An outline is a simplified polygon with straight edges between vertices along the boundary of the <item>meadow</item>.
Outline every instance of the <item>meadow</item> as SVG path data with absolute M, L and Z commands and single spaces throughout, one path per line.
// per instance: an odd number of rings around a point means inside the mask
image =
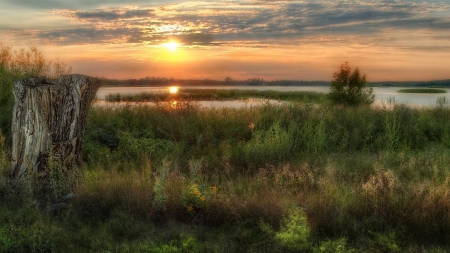
M 91 107 L 88 117 L 83 150 L 84 167 L 76 172 L 77 185 L 74 198 L 64 210 L 56 213 L 42 212 L 30 205 L 30 196 L 13 194 L 8 190 L 9 148 L 4 136 L 0 139 L 0 221 L 0 251 L 7 252 L 447 252 L 450 248 L 450 108 L 444 103 L 432 108 L 410 108 L 400 104 L 387 107 L 356 106 L 352 107 L 335 106 L 320 97 L 296 102 L 247 108 L 200 108 L 191 100 L 180 103 L 175 108 L 165 101 L 154 106 L 116 107 Z

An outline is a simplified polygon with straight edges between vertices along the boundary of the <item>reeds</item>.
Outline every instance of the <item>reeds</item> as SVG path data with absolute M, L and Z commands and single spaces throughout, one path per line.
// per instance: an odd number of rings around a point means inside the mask
M 207 101 L 214 100 L 246 100 L 250 98 L 258 98 L 298 102 L 303 102 L 324 100 L 326 95 L 321 93 L 315 92 L 301 91 L 283 92 L 271 90 L 262 91 L 254 90 L 249 90 L 231 89 L 227 90 L 223 89 L 198 89 L 180 88 L 176 94 L 157 92 L 146 92 L 135 94 L 108 94 L 105 98 L 106 101 L 111 102 L 162 102 L 172 100 L 203 100 Z

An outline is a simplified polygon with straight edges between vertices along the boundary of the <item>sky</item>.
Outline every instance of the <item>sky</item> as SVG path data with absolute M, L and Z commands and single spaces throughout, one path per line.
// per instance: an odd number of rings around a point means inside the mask
M 228 77 L 235 79 L 263 78 L 267 80 L 332 80 L 333 75 L 344 62 L 366 74 L 368 81 L 413 81 L 450 79 L 450 0 L 418 1 L 336 0 L 221 0 L 217 1 L 137 0 L 80 0 L 76 1 L 58 0 L 0 0 L 0 43 L 4 46 L 11 46 L 15 49 L 37 47 L 48 60 L 59 60 L 72 67 L 73 72 L 92 76 L 121 79 L 129 78 L 158 77 L 196 79 L 215 79 L 222 80 Z M 172 48 L 166 45 L 171 42 L 177 44 Z

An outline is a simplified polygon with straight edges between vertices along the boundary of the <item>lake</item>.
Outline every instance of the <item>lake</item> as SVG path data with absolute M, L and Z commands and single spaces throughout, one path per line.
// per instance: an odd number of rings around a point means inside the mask
M 398 93 L 397 91 L 406 87 L 374 87 L 375 100 L 374 105 L 380 105 L 387 104 L 391 101 L 412 106 L 422 107 L 423 106 L 435 106 L 438 98 L 444 97 L 448 100 L 450 100 L 450 88 L 441 88 L 447 91 L 447 93 L 439 93 L 435 94 L 425 93 L 420 94 L 416 93 Z M 190 86 L 185 89 L 230 89 L 255 90 L 298 91 L 311 91 L 323 93 L 329 93 L 329 87 L 319 86 L 216 86 L 212 87 L 196 86 Z M 107 94 L 137 94 L 145 92 L 168 92 L 167 87 L 101 87 L 97 93 L 97 99 L 104 100 Z M 258 105 L 262 103 L 261 99 L 251 99 L 247 101 L 201 101 L 199 102 L 201 106 L 212 107 L 237 107 Z M 278 101 L 269 101 L 275 103 Z

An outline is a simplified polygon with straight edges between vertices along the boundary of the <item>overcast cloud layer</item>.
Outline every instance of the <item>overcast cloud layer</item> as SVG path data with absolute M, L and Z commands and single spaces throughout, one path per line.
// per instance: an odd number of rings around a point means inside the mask
M 434 52 L 439 51 L 448 52 L 450 43 L 450 4 L 445 1 L 333 1 L 329 0 L 323 1 L 306 0 L 302 1 L 256 1 L 252 0 L 240 1 L 194 1 L 190 2 L 170 1 L 152 1 L 136 0 L 125 2 L 121 0 L 103 0 L 99 1 L 81 0 L 74 3 L 60 0 L 3 0 L 0 4 L 0 23 L 0 33 L 5 43 L 17 44 L 32 43 L 39 45 L 71 46 L 92 44 L 97 45 L 122 45 L 152 47 L 171 40 L 175 40 L 182 44 L 184 48 L 219 48 L 223 47 L 252 48 L 271 48 L 321 44 L 332 45 L 339 43 L 356 43 L 360 46 L 382 47 L 386 46 L 395 48 Z M 29 14 L 21 16 L 21 12 Z M 15 18 L 20 21 L 11 21 Z

